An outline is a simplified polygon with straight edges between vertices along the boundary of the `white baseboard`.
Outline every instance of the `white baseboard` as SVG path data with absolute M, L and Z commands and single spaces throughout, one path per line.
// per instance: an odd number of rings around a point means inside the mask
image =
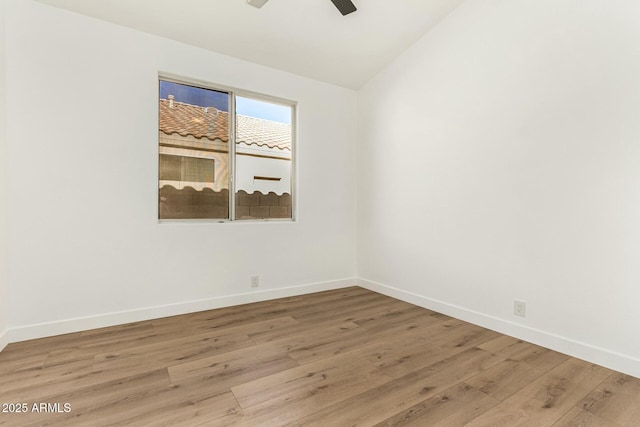
M 45 337 L 141 321 L 231 306 L 324 291 L 343 288 L 357 285 L 357 278 L 355 278 L 309 284 L 219 297 L 144 308 L 139 309 L 57 321 L 11 328 L 0 336 L 0 351 L 3 347 L 2 343 L 16 342 Z
M 0 333 L 0 351 L 2 351 L 9 343 L 9 331 L 7 328 Z
M 596 364 L 633 376 L 640 378 L 640 360 L 636 358 L 548 332 L 512 322 L 507 320 L 464 308 L 456 305 L 433 299 L 417 294 L 365 279 L 359 278 L 358 285 L 364 288 L 425 308 L 514 337 Z

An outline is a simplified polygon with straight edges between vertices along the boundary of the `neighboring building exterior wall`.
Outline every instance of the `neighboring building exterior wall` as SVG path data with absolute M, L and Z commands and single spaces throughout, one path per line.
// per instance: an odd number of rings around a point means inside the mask
M 286 194 L 291 194 L 291 151 L 276 148 L 258 147 L 249 147 L 244 144 L 236 144 L 237 153 L 236 160 L 236 190 L 243 190 L 249 193 L 257 191 L 266 194 L 273 192 L 279 195 Z
M 291 218 L 292 212 L 291 196 L 288 194 L 277 195 L 274 191 L 267 194 L 263 194 L 259 192 L 255 192 L 250 194 L 242 190 L 237 192 L 236 207 L 236 219 L 263 218 Z

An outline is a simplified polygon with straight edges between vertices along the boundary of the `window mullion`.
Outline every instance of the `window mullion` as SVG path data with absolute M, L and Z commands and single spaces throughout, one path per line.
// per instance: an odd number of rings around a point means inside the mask
M 229 220 L 234 221 L 236 217 L 235 214 L 236 196 L 235 198 L 236 178 L 236 117 L 235 94 L 229 91 L 229 150 Z

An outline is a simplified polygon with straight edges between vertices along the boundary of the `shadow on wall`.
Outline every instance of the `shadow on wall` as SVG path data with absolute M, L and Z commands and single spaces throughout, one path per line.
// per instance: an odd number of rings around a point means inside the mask
M 171 186 L 166 185 L 159 189 L 159 211 L 160 219 L 229 219 L 229 192 L 226 188 L 217 192 L 207 188 L 199 191 L 191 187 L 186 187 L 179 190 Z M 236 219 L 291 218 L 291 195 L 287 193 L 281 195 L 271 192 L 265 195 L 259 192 L 248 193 L 240 189 L 237 193 L 236 206 Z

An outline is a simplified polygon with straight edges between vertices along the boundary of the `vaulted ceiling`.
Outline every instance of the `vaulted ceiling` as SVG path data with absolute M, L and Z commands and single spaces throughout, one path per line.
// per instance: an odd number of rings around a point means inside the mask
M 249 6 L 244 0 L 38 0 L 40 2 L 224 54 L 356 90 L 363 85 L 388 63 L 439 22 L 465 0 L 353 0 L 359 11 L 343 17 L 329 0 L 271 0 L 260 9 Z

